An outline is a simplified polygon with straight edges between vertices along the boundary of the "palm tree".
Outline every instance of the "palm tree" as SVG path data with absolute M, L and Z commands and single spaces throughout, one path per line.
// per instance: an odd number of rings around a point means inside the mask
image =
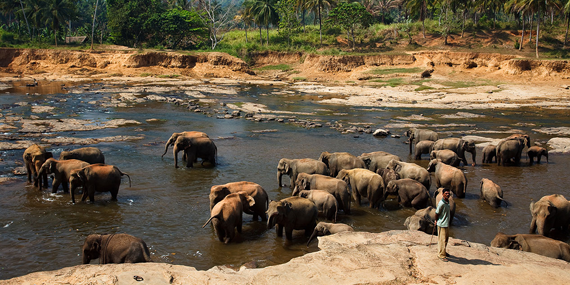
M 27 26 L 28 32 L 30 35 L 30 40 L 32 36 L 26 15 L 24 10 L 24 6 L 23 5 L 22 0 L 19 0 L 23 15 Z
M 570 24 L 570 0 L 567 0 L 566 3 L 563 8 L 563 11 L 566 16 L 566 29 L 565 36 L 563 44 L 563 48 L 566 48 L 566 44 L 568 39 L 568 32 Z
M 296 6 L 297 10 L 300 10 L 301 14 L 301 22 L 303 26 L 303 33 L 305 33 L 306 32 L 305 27 L 305 19 L 306 9 L 306 4 L 307 0 L 297 0 L 296 2 Z
M 234 18 L 234 20 L 243 22 L 244 23 L 246 44 L 248 41 L 247 32 L 248 26 L 249 26 L 253 23 L 254 19 L 253 15 L 251 11 L 251 5 L 252 1 L 245 1 L 242 6 L 242 9 L 238 11 L 237 15 Z
M 269 36 L 268 33 L 268 29 L 270 24 L 276 25 L 278 22 L 278 16 L 277 12 L 275 8 L 275 0 L 253 0 L 251 11 L 255 21 L 261 28 L 261 24 L 266 25 L 266 34 L 267 38 L 266 41 L 266 45 L 268 45 Z M 261 30 L 260 32 L 260 38 L 261 36 Z
M 62 23 L 73 18 L 75 14 L 75 5 L 69 0 L 45 0 L 44 5 L 40 7 L 39 13 L 44 17 L 43 19 L 45 24 L 51 24 L 54 34 L 56 48 L 57 46 L 57 31 Z
M 418 12 L 422 23 L 423 38 L 425 38 L 426 37 L 425 32 L 425 20 L 427 12 L 427 1 L 429 0 L 409 0 L 406 4 L 406 8 L 412 11 L 413 12 Z
M 320 45 L 322 46 L 322 11 L 326 8 L 330 8 L 335 6 L 336 2 L 333 0 L 307 0 L 306 5 L 306 7 L 312 11 L 314 11 L 317 16 L 319 20 Z

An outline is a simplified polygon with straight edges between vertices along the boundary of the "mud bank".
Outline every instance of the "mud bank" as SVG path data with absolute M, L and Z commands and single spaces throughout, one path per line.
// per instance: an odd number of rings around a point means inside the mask
M 320 251 L 295 258 L 285 264 L 256 269 L 256 263 L 245 263 L 238 271 L 225 266 L 217 266 L 206 271 L 199 271 L 192 267 L 159 263 L 106 265 L 80 265 L 47 272 L 38 272 L 0 282 L 0 284 L 475 284 L 562 284 L 570 280 L 570 263 L 526 252 L 488 247 L 486 245 L 450 238 L 448 252 L 451 256 L 448 263 L 440 262 L 436 256 L 437 244 L 430 244 L 431 236 L 419 231 L 389 231 L 381 233 L 349 232 L 319 238 Z M 138 282 L 134 280 L 135 276 L 140 277 Z

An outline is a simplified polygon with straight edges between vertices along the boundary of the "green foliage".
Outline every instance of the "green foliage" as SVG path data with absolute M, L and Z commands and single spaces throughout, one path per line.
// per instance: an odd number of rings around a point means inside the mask
M 280 64 L 276 65 L 270 65 L 262 67 L 256 70 L 264 71 L 271 70 L 287 71 L 291 70 L 291 69 L 290 65 L 284 64 Z
M 151 26 L 149 22 L 159 16 L 164 11 L 164 7 L 161 1 L 157 0 L 107 0 L 108 7 L 109 27 L 112 40 L 116 43 L 131 46 L 137 47 L 144 41 L 155 33 L 158 27 Z
M 327 25 L 332 26 L 339 26 L 347 32 L 348 37 L 352 39 L 353 49 L 355 45 L 355 34 L 364 28 L 366 28 L 371 24 L 372 20 L 372 16 L 366 9 L 363 5 L 358 2 L 354 2 L 350 3 L 346 2 L 340 2 L 335 8 L 330 11 L 328 19 L 326 21 Z
M 145 22 L 145 29 L 153 32 L 150 36 L 149 45 L 160 45 L 167 48 L 182 49 L 186 49 L 193 48 L 206 39 L 208 32 L 201 19 L 195 11 L 187 11 L 176 8 L 164 12 L 160 14 L 154 14 L 149 20 Z
M 296 6 L 297 0 L 281 0 L 277 2 L 277 12 L 279 16 L 279 34 L 286 39 L 288 46 L 292 45 L 291 44 L 291 36 L 297 32 L 299 28 L 300 24 L 296 16 Z

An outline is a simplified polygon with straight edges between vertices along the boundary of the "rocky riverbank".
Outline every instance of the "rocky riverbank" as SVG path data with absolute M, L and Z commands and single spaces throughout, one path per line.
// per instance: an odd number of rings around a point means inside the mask
M 436 256 L 436 241 L 430 245 L 431 237 L 423 232 L 413 231 L 390 231 L 381 233 L 349 232 L 319 238 L 320 251 L 295 258 L 284 264 L 262 268 L 256 268 L 254 263 L 245 264 L 238 271 L 224 266 L 218 266 L 205 271 L 199 271 L 192 267 L 159 263 L 104 265 L 80 265 L 47 272 L 38 272 L 0 282 L 0 284 L 250 284 L 550 284 L 566 284 L 570 278 L 570 263 L 526 252 L 494 248 L 481 244 L 450 238 L 448 252 L 451 256 L 448 263 L 441 262 Z

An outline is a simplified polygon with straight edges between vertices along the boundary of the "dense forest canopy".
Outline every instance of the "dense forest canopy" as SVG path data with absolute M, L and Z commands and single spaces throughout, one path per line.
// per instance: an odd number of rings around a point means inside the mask
M 48 0 L 0 0 L 0 46 L 28 44 L 32 47 L 63 43 L 68 36 L 86 36 L 91 42 L 124 45 L 131 47 L 182 49 L 223 49 L 236 44 L 235 37 L 243 38 L 241 48 L 258 48 L 274 45 L 287 49 L 328 46 L 341 35 L 352 49 L 368 47 L 372 44 L 400 37 L 407 37 L 410 45 L 414 35 L 434 34 L 441 37 L 443 44 L 447 44 L 449 36 L 455 35 L 460 36 L 480 30 L 516 30 L 520 38 L 515 41 L 515 48 L 521 49 L 526 42 L 528 47 L 538 49 L 542 41 L 564 50 L 568 41 L 568 29 L 570 21 L 570 0 L 469 0 L 371 0 L 349 1 L 321 0 Z

